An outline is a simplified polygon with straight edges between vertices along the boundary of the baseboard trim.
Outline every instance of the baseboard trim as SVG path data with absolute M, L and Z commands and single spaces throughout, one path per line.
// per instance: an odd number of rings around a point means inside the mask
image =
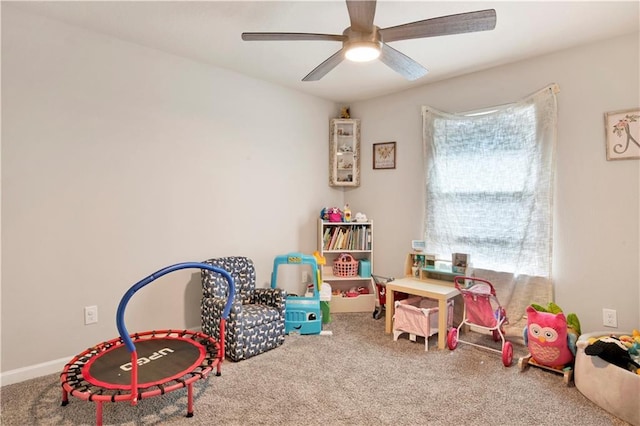
M 66 363 L 74 357 L 70 356 L 69 357 L 29 366 L 7 371 L 0 374 L 0 386 L 3 386 L 18 383 L 35 378 L 55 373 L 60 373 L 63 369 Z
M 18 383 L 35 378 L 55 373 L 61 373 L 64 367 L 75 356 L 69 356 L 69 357 L 20 368 L 0 373 L 0 387 L 3 386 Z M 201 331 L 201 326 L 189 328 L 187 330 Z
M 18 368 L 0 373 L 0 387 L 22 382 L 55 373 L 61 373 L 64 366 L 75 356 L 73 355 L 66 358 L 62 358 L 25 367 Z M 187 330 L 198 331 L 203 331 L 201 326 L 187 328 Z

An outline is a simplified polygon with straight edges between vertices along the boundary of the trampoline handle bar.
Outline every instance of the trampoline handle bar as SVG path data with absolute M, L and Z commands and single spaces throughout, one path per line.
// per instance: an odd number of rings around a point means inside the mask
M 234 281 L 230 274 L 225 270 L 208 264 L 197 262 L 185 262 L 166 267 L 145 278 L 134 285 L 127 291 L 120 301 L 117 311 L 116 321 L 119 334 L 130 352 L 135 353 L 135 346 L 128 332 L 124 323 L 124 313 L 126 306 L 131 298 L 137 291 L 158 278 L 177 270 L 193 268 L 209 270 L 221 274 L 227 280 L 229 287 L 228 299 L 223 310 L 222 318 L 227 319 L 235 296 L 235 286 Z

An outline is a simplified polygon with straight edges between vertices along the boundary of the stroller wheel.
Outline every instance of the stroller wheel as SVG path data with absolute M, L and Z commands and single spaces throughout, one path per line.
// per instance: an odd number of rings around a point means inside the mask
M 447 345 L 450 350 L 452 350 L 456 349 L 458 342 L 458 329 L 456 328 L 451 328 L 448 333 L 447 338 Z
M 502 359 L 504 366 L 509 367 L 511 366 L 513 358 L 513 348 L 511 342 L 507 341 L 506 341 L 503 346 L 502 351 Z
M 382 308 L 376 307 L 374 310 L 373 315 L 373 319 L 375 319 L 377 320 L 381 318 L 382 314 Z

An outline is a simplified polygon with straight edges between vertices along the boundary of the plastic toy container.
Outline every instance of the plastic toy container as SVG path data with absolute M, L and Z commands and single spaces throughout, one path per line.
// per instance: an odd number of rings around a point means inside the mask
M 370 260 L 366 259 L 361 259 L 363 260 L 359 260 L 359 276 L 363 278 L 370 278 L 371 276 L 371 264 Z
M 354 277 L 358 275 L 358 262 L 350 254 L 346 253 L 342 253 L 333 263 L 333 274 L 337 277 Z

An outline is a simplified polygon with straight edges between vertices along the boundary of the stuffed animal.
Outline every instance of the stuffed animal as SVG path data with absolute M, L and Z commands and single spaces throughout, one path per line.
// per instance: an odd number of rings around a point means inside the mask
M 354 218 L 354 222 L 367 222 L 368 220 L 366 214 L 359 212 L 357 212 Z
M 320 216 L 324 221 L 335 222 L 343 222 L 343 212 L 339 208 L 335 207 L 331 207 L 329 208 L 325 208 L 321 210 Z
M 621 335 L 619 338 L 621 342 L 625 345 L 630 355 L 638 357 L 640 356 L 640 330 L 634 329 L 631 336 L 627 335 Z
M 527 324 L 523 331 L 524 340 L 534 361 L 539 364 L 556 369 L 560 369 L 574 362 L 576 351 L 576 343 L 580 333 L 580 326 L 576 314 L 569 314 L 570 322 L 560 308 L 552 302 L 547 308 L 534 304 L 527 307 Z
M 624 343 L 620 341 L 620 339 L 614 336 L 605 336 L 597 339 L 592 339 L 588 342 L 590 343 L 585 349 L 585 354 L 593 356 L 597 356 L 606 361 L 617 366 L 628 370 L 640 375 L 640 364 L 634 361 L 631 356 Z
M 347 222 L 351 222 L 352 218 L 352 214 L 348 203 L 344 206 L 343 213 L 344 221 Z

